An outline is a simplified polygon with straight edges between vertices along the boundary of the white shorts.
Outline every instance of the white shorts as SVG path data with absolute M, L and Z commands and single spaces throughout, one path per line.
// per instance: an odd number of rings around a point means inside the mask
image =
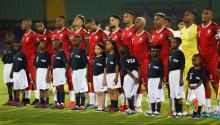
M 149 103 L 160 102 L 164 101 L 165 99 L 164 95 L 163 86 L 162 89 L 158 89 L 159 84 L 160 82 L 160 78 L 149 78 L 148 81 L 148 99 Z
M 50 83 L 48 83 L 46 82 L 47 70 L 49 69 L 45 68 L 37 68 L 36 79 L 36 83 L 38 91 L 39 90 L 44 90 L 49 89 Z
M 105 86 L 103 86 L 103 82 L 104 74 L 104 73 L 97 76 L 93 76 L 93 80 L 94 90 L 96 92 L 103 92 L 107 91 L 107 85 Z
M 11 72 L 12 66 L 12 64 L 4 64 L 4 83 L 9 83 L 13 82 L 13 78 L 12 80 L 9 76 Z
M 188 89 L 188 92 L 186 104 L 189 105 L 190 104 L 189 101 L 190 96 L 192 92 L 195 92 L 195 94 L 198 100 L 198 106 L 200 106 L 204 105 L 205 106 L 206 105 L 205 90 L 203 83 L 196 89 L 192 90 L 193 89 Z
M 137 94 L 137 89 L 138 91 L 139 84 L 135 84 L 135 82 L 133 78 L 128 74 L 127 73 L 124 77 L 124 81 L 123 86 L 125 97 L 129 98 Z M 131 72 L 134 74 L 134 76 L 138 77 L 138 72 L 134 70 L 134 71 Z
M 23 90 L 27 88 L 28 87 L 28 83 L 27 76 L 25 70 L 21 69 L 23 70 L 21 70 L 18 72 L 13 72 L 13 76 L 14 86 L 14 90 Z
M 66 84 L 67 81 L 66 76 L 66 69 L 64 68 L 56 68 L 54 69 L 53 70 L 53 86 L 55 87 Z
M 182 86 L 179 85 L 180 81 L 180 70 L 173 70 L 175 71 L 170 71 L 169 76 L 169 82 L 170 94 L 170 98 L 174 98 L 179 99 L 184 98 L 184 85 Z
M 119 73 L 118 75 L 118 81 L 116 85 L 114 81 L 116 74 L 117 73 L 109 73 L 106 75 L 107 85 L 109 89 L 114 89 L 122 87 L 121 86 L 121 78 Z
M 87 72 L 85 67 L 84 69 L 73 70 L 72 75 L 72 80 L 74 88 L 74 93 L 83 93 L 88 91 L 88 85 L 86 77 Z

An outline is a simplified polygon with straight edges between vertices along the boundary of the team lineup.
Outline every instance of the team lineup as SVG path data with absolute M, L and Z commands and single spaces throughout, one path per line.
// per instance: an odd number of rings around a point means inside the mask
M 95 112 L 123 112 L 128 115 L 142 112 L 142 98 L 147 100 L 148 110 L 143 114 L 146 116 L 156 116 L 161 115 L 162 104 L 165 100 L 165 95 L 168 95 L 169 105 L 168 116 L 177 118 L 181 118 L 185 115 L 189 115 L 193 118 L 201 118 L 201 113 L 204 112 L 208 113 L 211 107 L 211 88 L 213 88 L 217 99 L 218 110 L 220 113 L 220 100 L 218 96 L 219 86 L 219 75 L 218 71 L 219 65 L 219 47 L 218 43 L 220 39 L 220 26 L 212 22 L 213 16 L 212 10 L 208 9 L 204 9 L 201 13 L 202 23 L 197 26 L 194 22 L 197 15 L 193 10 L 187 10 L 184 15 L 183 19 L 179 21 L 178 26 L 179 30 L 175 31 L 170 28 L 170 19 L 163 13 L 159 12 L 154 14 L 153 27 L 150 32 L 145 31 L 147 21 L 142 17 L 135 17 L 134 11 L 124 11 L 122 15 L 122 19 L 117 15 L 110 15 L 108 29 L 102 30 L 97 21 L 91 18 L 86 19 L 83 15 L 78 15 L 74 18 L 70 28 L 66 27 L 66 20 L 64 16 L 57 17 L 55 22 L 56 30 L 52 31 L 46 28 L 44 21 L 39 20 L 34 23 L 35 33 L 32 29 L 32 23 L 31 19 L 24 19 L 21 24 L 21 27 L 24 32 L 21 42 L 16 41 L 14 37 L 10 37 L 5 40 L 6 46 L 2 59 L 4 66 L 4 81 L 7 86 L 9 100 L 3 105 L 22 107 L 31 104 L 35 108 L 65 109 L 67 106 L 69 110 L 84 111 L 87 109 L 94 109 Z M 65 84 L 68 84 L 70 101 L 65 103 Z M 35 97 L 34 101 L 30 103 L 31 92 L 34 91 Z M 53 91 L 53 99 L 50 98 L 49 89 L 52 85 Z M 148 96 L 143 98 L 144 89 L 146 90 Z M 119 28 L 123 21 L 125 28 Z M 84 103 L 88 94 L 88 104 Z M 48 100 L 53 100 L 55 104 L 50 104 Z M 169 93 L 163 92 L 166 87 Z M 186 112 L 182 110 L 186 104 Z M 110 101 L 108 105 L 108 97 Z

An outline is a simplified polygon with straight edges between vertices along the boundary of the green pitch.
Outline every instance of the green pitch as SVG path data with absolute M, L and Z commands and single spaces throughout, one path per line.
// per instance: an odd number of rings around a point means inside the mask
M 0 65 L 0 125 L 13 125 L 17 124 L 22 125 L 58 125 L 60 124 L 65 125 L 63 124 L 71 125 L 69 124 L 78 125 L 89 125 L 87 124 L 94 125 L 137 125 L 155 124 L 159 125 L 164 124 L 170 125 L 183 124 L 191 125 L 189 124 L 209 124 L 216 125 L 220 124 L 220 120 L 212 119 L 211 118 L 207 119 L 201 119 L 197 120 L 189 118 L 177 119 L 173 118 L 169 118 L 167 117 L 168 105 L 168 101 L 164 102 L 162 105 L 162 114 L 164 115 L 157 117 L 148 117 L 144 116 L 144 113 L 138 113 L 134 115 L 128 116 L 125 115 L 121 113 L 96 113 L 92 111 L 94 110 L 86 110 L 85 112 L 81 112 L 69 111 L 68 109 L 62 110 L 40 109 L 35 109 L 31 107 L 33 106 L 28 106 L 20 108 L 14 107 L 2 106 L 3 102 L 4 104 L 8 98 L 5 84 L 3 84 L 3 77 L 2 71 L 3 73 L 3 66 L 1 62 Z M 142 105 L 143 103 L 143 111 L 147 110 L 146 95 L 144 95 Z M 68 100 L 68 96 L 67 94 L 67 99 L 65 100 Z M 52 96 L 51 99 L 52 101 Z

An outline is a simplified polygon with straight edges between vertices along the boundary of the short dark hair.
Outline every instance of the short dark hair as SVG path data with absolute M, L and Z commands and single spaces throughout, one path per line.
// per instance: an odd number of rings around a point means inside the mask
M 175 37 L 172 39 L 175 39 L 180 45 L 182 43 L 182 39 L 179 37 Z
M 134 18 L 135 16 L 135 15 L 134 11 L 128 10 L 127 10 L 122 13 L 125 14 L 126 13 L 132 15 Z
M 121 19 L 119 15 L 112 15 L 110 16 L 120 21 Z
M 94 22 L 95 24 L 95 20 L 93 18 L 89 18 L 85 20 L 85 24 Z
M 46 23 L 42 20 L 36 20 L 35 23 L 41 23 L 45 24 Z
M 77 15 L 76 17 L 80 18 L 81 19 L 84 24 L 85 22 L 85 17 L 82 15 Z
M 194 53 L 193 58 L 201 58 L 200 54 L 195 54 Z
M 185 12 L 188 12 L 192 14 L 196 17 L 197 17 L 197 13 L 193 10 L 188 10 Z
M 160 12 L 156 13 L 155 12 L 154 16 L 158 16 L 163 18 L 166 19 L 166 15 L 164 13 Z
M 161 45 L 154 45 L 156 46 L 152 46 L 150 49 L 151 51 L 154 50 L 161 50 Z
M 122 45 L 121 47 L 120 45 L 120 49 L 122 53 L 123 54 L 130 54 L 129 49 L 130 48 L 126 45 Z
M 60 18 L 64 20 L 66 20 L 66 17 L 62 15 L 61 15 L 57 18 Z

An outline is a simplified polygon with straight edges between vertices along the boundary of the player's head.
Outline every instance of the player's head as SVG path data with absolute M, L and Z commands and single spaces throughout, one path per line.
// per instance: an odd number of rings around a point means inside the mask
M 182 42 L 181 38 L 177 37 L 174 37 L 171 42 L 171 49 L 176 49 L 180 47 L 178 46 L 180 46 Z
M 76 27 L 82 27 L 85 22 L 85 17 L 82 15 L 77 15 L 74 19 L 72 23 L 73 26 Z
M 15 52 L 20 52 L 21 50 L 21 42 L 20 41 L 16 41 L 13 45 Z
M 161 47 L 160 45 L 155 45 L 157 46 L 153 46 L 150 48 L 150 52 L 151 58 L 159 58 Z
M 120 48 L 120 53 L 123 55 L 129 55 L 130 54 L 129 49 L 130 48 L 126 45 L 122 45 Z
M 99 43 L 95 45 L 95 55 L 98 56 L 102 55 L 103 57 L 105 55 L 105 51 L 104 47 L 102 43 Z
M 165 26 L 169 28 L 171 27 L 171 23 L 172 23 L 171 17 L 166 16 L 165 22 Z
M 178 26 L 179 30 L 180 30 L 185 27 L 185 24 L 182 19 L 178 21 Z
M 123 14 L 123 21 L 126 25 L 127 24 L 133 23 L 135 17 L 135 13 L 132 11 L 125 11 Z
M 194 22 L 194 21 L 196 17 L 196 12 L 192 10 L 187 10 L 184 15 L 183 19 L 184 23 L 193 22 Z
M 93 19 L 86 19 L 85 24 L 85 26 L 89 32 L 95 32 L 97 30 L 97 26 L 95 20 Z
M 35 22 L 35 28 L 37 32 L 42 33 L 44 32 L 45 28 L 45 26 L 44 21 L 40 20 L 39 20 Z
M 167 16 L 163 13 L 156 13 L 154 16 L 154 22 L 153 20 L 154 26 L 155 28 L 164 26 L 166 17 Z
M 60 16 L 56 18 L 56 20 L 55 24 L 56 28 L 61 28 L 65 27 L 66 23 L 66 19 L 65 16 Z
M 135 28 L 137 29 L 141 29 L 145 27 L 146 23 L 146 22 L 145 18 L 141 17 L 137 17 L 135 20 Z
M 38 46 L 39 50 L 44 51 L 42 50 L 46 50 L 46 41 L 45 40 L 41 40 L 38 42 Z
M 112 28 L 119 27 L 120 21 L 120 16 L 116 15 L 112 15 L 110 18 L 109 22 L 109 26 Z
M 22 22 L 21 27 L 23 31 L 31 29 L 32 25 L 32 20 L 27 18 L 28 19 L 24 19 Z
M 200 66 L 201 58 L 199 54 L 195 54 L 194 56 L 193 54 L 192 61 L 193 66 Z
M 74 47 L 78 47 L 77 48 L 79 47 L 81 42 L 82 42 L 83 38 L 80 36 L 78 35 L 73 38 L 73 43 L 72 43 Z
M 116 43 L 116 41 L 111 39 L 108 39 L 106 42 L 106 51 L 109 53 L 113 51 L 114 53 L 118 54 L 118 49 Z
M 212 10 L 208 9 L 204 9 L 202 12 L 202 22 L 206 23 L 211 21 L 213 17 L 213 13 Z
M 16 42 L 16 41 L 15 37 L 13 33 L 8 33 L 5 37 L 5 38 L 4 42 L 8 45 L 14 45 L 12 44 Z
M 58 50 L 60 50 L 62 46 L 62 41 L 60 40 L 55 40 L 52 42 L 52 46 L 55 51 Z

